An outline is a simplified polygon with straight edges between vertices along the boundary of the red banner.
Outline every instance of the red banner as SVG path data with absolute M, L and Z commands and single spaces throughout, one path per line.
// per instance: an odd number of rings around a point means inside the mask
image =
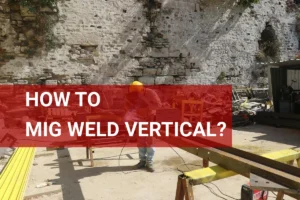
M 30 146 L 41 147 L 80 147 L 84 146 L 101 147 L 138 146 L 148 147 L 150 146 L 161 147 L 175 146 L 180 147 L 223 147 L 232 145 L 232 86 L 183 86 L 177 85 L 169 86 L 140 86 L 88 85 L 41 86 L 33 85 L 1 85 L 0 90 L 0 98 L 1 102 L 0 109 L 0 125 L 2 129 L 0 136 L 0 147 L 26 147 Z

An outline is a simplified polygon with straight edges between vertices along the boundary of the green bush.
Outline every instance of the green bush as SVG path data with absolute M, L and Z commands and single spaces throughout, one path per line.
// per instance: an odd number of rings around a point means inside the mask
M 268 23 L 266 23 L 266 27 L 261 34 L 261 38 L 258 42 L 259 46 L 259 51 L 256 55 L 256 60 L 259 62 L 266 62 L 275 61 L 279 60 L 280 54 L 280 50 L 281 44 L 276 35 L 276 33 L 272 26 Z
M 240 0 L 239 3 L 240 5 L 247 6 L 247 7 L 254 3 L 259 3 L 260 0 Z
M 258 53 L 257 52 L 255 56 L 257 61 L 260 62 L 265 62 L 267 60 L 267 56 L 265 54 L 263 50 L 260 50 Z
M 58 41 L 52 30 L 58 20 L 58 15 L 53 15 L 53 13 L 49 13 L 41 12 L 41 8 L 47 7 L 51 9 L 56 8 L 56 4 L 57 0 L 9 0 L 10 5 L 18 5 L 27 8 L 31 12 L 32 12 L 37 16 L 35 21 L 38 25 L 32 28 L 35 34 L 32 38 L 28 38 L 24 43 L 29 43 L 30 40 L 32 45 L 26 50 L 25 54 L 31 57 L 36 54 L 40 52 L 38 48 L 43 48 L 47 51 L 49 51 L 54 48 L 55 48 Z M 24 32 L 31 27 L 30 23 L 28 28 L 24 27 Z
M 217 77 L 217 81 L 221 81 L 225 80 L 226 75 L 225 72 L 221 72 L 219 76 Z
M 27 7 L 30 11 L 35 12 L 37 11 L 38 7 L 48 7 L 53 8 L 54 4 L 55 6 L 56 0 L 9 0 L 10 3 L 17 3 L 24 7 Z
M 280 55 L 280 50 L 281 44 L 276 35 L 276 33 L 272 26 L 268 23 L 266 23 L 266 27 L 261 34 L 261 38 L 259 41 L 259 46 L 260 52 L 262 52 L 265 58 L 266 59 L 273 59 L 271 60 L 276 61 L 279 59 Z M 268 60 L 261 60 L 263 61 L 267 61 Z

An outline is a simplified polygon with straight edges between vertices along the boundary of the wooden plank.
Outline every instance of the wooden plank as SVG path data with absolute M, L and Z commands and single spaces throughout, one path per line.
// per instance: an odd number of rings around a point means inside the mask
M 89 147 L 86 147 L 86 159 L 89 159 Z
M 29 175 L 32 165 L 32 163 L 34 159 L 35 152 L 35 148 L 18 148 L 14 153 L 3 170 L 0 176 L 0 199 L 10 199 L 19 200 L 23 199 L 23 198 L 28 180 Z
M 263 157 L 278 161 L 279 162 L 285 163 L 296 160 L 300 158 L 300 151 L 295 150 L 291 149 L 287 149 L 283 150 L 274 152 L 267 153 L 262 155 Z
M 20 161 L 25 154 L 26 153 L 25 150 L 27 149 L 17 149 L 9 161 L 8 165 L 5 167 L 1 174 L 0 179 L 0 191 L 1 197 L 0 199 L 9 199 L 11 194 L 13 190 L 13 189 L 11 186 L 15 183 L 10 184 L 10 182 L 13 182 L 14 176 L 12 175 L 16 174 L 17 168 L 21 168 L 20 162 L 16 162 L 19 161 Z
M 19 190 L 19 193 L 17 199 L 21 200 L 21 199 L 23 200 L 25 194 L 26 188 L 31 171 L 33 165 L 31 164 L 33 163 L 36 151 L 36 148 L 30 148 L 31 152 L 28 154 L 27 159 L 26 167 L 26 171 L 24 171 L 25 177 L 24 175 L 23 182 L 20 192 Z
M 192 186 L 189 182 L 189 179 L 183 179 L 182 182 L 183 182 L 183 186 L 185 194 L 185 199 L 188 200 L 194 200 L 194 196 Z
M 93 153 L 93 149 L 91 148 L 89 148 L 90 157 L 91 163 L 91 167 L 94 167 L 94 162 Z
M 194 185 L 196 181 L 197 185 L 198 184 L 211 182 L 217 180 L 222 179 L 233 176 L 237 175 L 235 172 L 225 169 L 219 166 L 212 166 L 212 167 L 195 170 L 189 172 L 185 172 L 184 175 L 192 179 L 193 179 Z
M 277 200 L 283 200 L 284 194 L 283 192 L 278 192 L 276 199 Z
M 209 160 L 205 159 L 203 159 L 203 167 L 205 168 L 209 167 Z
M 183 176 L 179 175 L 181 176 L 178 176 L 178 178 L 177 187 L 175 200 L 184 200 L 184 195 L 183 180 Z

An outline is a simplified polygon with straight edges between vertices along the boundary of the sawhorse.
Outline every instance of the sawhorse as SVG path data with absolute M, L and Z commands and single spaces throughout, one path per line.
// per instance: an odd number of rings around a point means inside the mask
M 200 169 L 189 172 L 183 174 L 178 176 L 176 195 L 175 200 L 194 200 L 193 185 L 198 185 L 230 177 L 237 175 L 235 172 L 225 169 L 219 166 L 208 167 L 209 163 L 209 160 L 203 159 L 203 169 Z M 268 153 L 261 156 L 280 162 L 291 164 L 296 160 L 299 168 L 300 166 L 300 152 L 294 150 L 289 149 L 280 151 Z M 279 189 L 265 188 L 266 189 L 272 191 L 276 191 L 278 192 L 276 200 L 282 200 L 285 193 L 283 190 Z M 295 198 L 298 200 L 300 200 L 300 198 Z M 287 194 L 290 195 L 292 194 Z
M 91 167 L 94 167 L 94 159 L 93 155 L 94 151 L 93 148 L 89 147 L 86 147 L 86 158 L 91 161 Z
M 183 175 L 179 175 L 178 178 L 176 194 L 175 200 L 194 200 L 194 195 L 193 190 L 192 179 L 188 178 L 188 177 Z M 284 191 L 277 188 L 270 188 L 262 187 L 261 190 L 273 191 L 276 189 L 278 192 L 276 198 L 276 200 L 283 200 L 285 193 Z M 290 194 L 290 196 L 295 197 L 296 200 L 300 200 L 300 196 L 292 196 L 292 194 Z M 260 189 L 260 188 L 256 186 L 255 189 Z M 269 183 L 271 183 L 270 181 Z M 252 186 L 251 188 L 253 188 Z
M 176 196 L 175 200 L 194 200 L 194 196 L 193 192 L 192 185 L 189 178 L 183 175 L 179 175 L 178 178 L 177 187 Z

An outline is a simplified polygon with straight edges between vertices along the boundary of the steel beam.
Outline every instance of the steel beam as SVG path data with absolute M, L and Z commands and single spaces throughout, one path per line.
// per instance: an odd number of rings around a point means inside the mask
M 193 152 L 193 154 L 208 160 L 224 168 L 229 169 L 233 171 L 246 177 L 249 177 L 251 172 L 274 182 L 280 183 L 285 186 L 292 189 L 296 190 L 300 190 L 300 176 L 298 176 L 291 174 L 289 168 L 292 166 L 287 165 L 287 170 L 281 171 L 283 170 L 274 169 L 273 167 L 261 164 L 257 162 L 234 155 L 217 149 L 209 148 L 208 149 L 204 148 L 197 148 L 197 152 Z M 197 184 L 197 180 L 195 180 L 194 184 Z M 188 150 L 190 149 L 181 148 L 184 150 Z
M 208 167 L 187 172 L 183 174 L 191 179 L 196 180 L 200 183 L 205 183 L 222 179 L 230 177 L 237 175 L 235 172 L 228 170 L 217 165 L 208 168 Z M 280 151 L 263 154 L 262 156 L 267 158 L 281 162 L 286 163 L 294 162 L 296 160 L 300 158 L 300 151 L 296 151 L 291 149 L 285 149 L 287 150 L 282 150 Z
M 300 191 L 300 172 L 299 168 L 298 168 L 256 155 L 248 152 L 233 148 L 180 148 L 188 152 L 210 161 L 226 169 L 229 169 L 237 173 L 246 177 L 250 177 L 250 173 L 256 174 L 261 177 L 282 185 L 286 187 L 296 191 Z M 184 147 L 185 146 L 194 146 L 198 143 L 202 147 L 201 142 L 193 140 L 193 141 L 186 139 L 181 138 L 180 141 L 181 144 L 185 143 Z M 178 144 L 178 138 L 173 138 L 167 141 L 174 145 Z M 194 180 L 192 183 L 197 185 L 197 180 Z

